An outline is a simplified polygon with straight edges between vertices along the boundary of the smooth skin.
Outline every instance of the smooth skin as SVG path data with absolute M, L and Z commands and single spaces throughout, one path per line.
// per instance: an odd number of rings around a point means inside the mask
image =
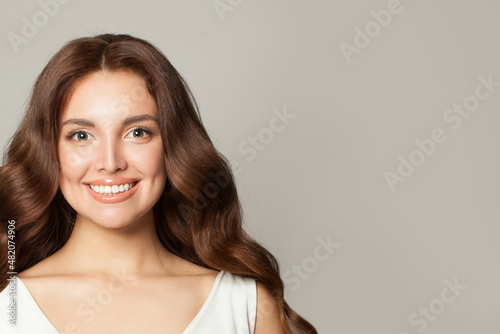
M 155 101 L 147 92 L 143 78 L 131 72 L 95 72 L 78 84 L 60 120 L 62 126 L 58 144 L 60 166 L 60 188 L 66 200 L 77 212 L 74 229 L 67 243 L 57 252 L 30 268 L 18 274 L 45 315 L 60 333 L 182 333 L 198 313 L 210 293 L 218 272 L 198 266 L 171 253 L 162 245 L 155 231 L 153 209 L 166 183 L 163 145 L 157 121 L 157 111 Z M 125 201 L 111 204 L 98 202 L 90 196 L 84 184 L 100 178 L 124 177 L 140 179 L 136 193 Z M 283 334 L 278 308 L 268 290 L 258 281 L 257 286 L 257 310 L 255 334 Z M 146 115 L 145 119 L 126 125 L 121 125 L 126 118 Z

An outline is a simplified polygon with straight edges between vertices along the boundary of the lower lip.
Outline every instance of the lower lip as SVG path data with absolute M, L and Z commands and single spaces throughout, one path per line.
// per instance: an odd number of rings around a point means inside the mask
M 114 203 L 118 203 L 126 200 L 129 198 L 136 192 L 140 182 L 138 181 L 133 187 L 126 191 L 122 192 L 116 194 L 108 195 L 97 193 L 90 188 L 90 185 L 86 184 L 85 187 L 92 197 L 96 200 L 100 202 L 109 204 Z

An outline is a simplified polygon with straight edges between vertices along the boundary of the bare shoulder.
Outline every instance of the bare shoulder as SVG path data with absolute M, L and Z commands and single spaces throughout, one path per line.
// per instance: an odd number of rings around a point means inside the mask
M 68 275 L 61 271 L 61 267 L 57 264 L 59 263 L 53 259 L 55 258 L 49 256 L 45 259 L 25 270 L 17 274 L 18 278 L 20 278 L 22 283 L 35 298 L 37 301 L 42 301 L 47 305 L 51 306 L 51 302 L 46 302 L 52 300 L 54 295 L 54 290 L 63 293 L 68 290 L 74 289 L 74 285 L 70 287 L 66 284 L 69 282 Z
M 176 255 L 172 254 L 171 256 L 175 259 L 171 263 L 175 269 L 175 274 L 179 276 L 190 276 L 200 278 L 204 277 L 210 279 L 216 277 L 219 271 L 208 268 L 195 264 Z
M 196 267 L 192 268 L 186 274 L 181 276 L 181 277 L 193 292 L 199 296 L 201 296 L 204 301 L 212 289 L 214 285 L 216 278 L 219 273 L 219 271 L 203 267 L 196 265 Z
M 279 310 L 278 305 L 273 296 L 270 292 L 261 282 L 256 282 L 257 290 L 257 309 L 255 329 L 255 334 L 262 334 L 267 333 L 272 334 L 283 334 L 285 333 L 282 326 L 280 318 L 280 314 Z
M 44 259 L 36 264 L 21 272 L 16 275 L 24 281 L 42 281 L 46 278 L 58 275 L 60 270 L 60 267 L 55 260 L 54 254 Z
M 190 295 L 195 300 L 203 300 L 211 291 L 219 271 L 203 267 L 176 256 L 174 260 L 170 262 L 170 266 L 160 274 L 156 273 L 138 278 L 131 278 L 117 273 L 102 275 L 95 273 L 72 272 L 72 268 L 66 267 L 64 259 L 53 255 L 48 257 L 17 275 L 30 292 L 42 298 L 58 291 L 62 296 L 66 291 L 70 296 L 78 290 L 82 295 L 92 293 L 116 281 L 125 282 L 130 289 L 137 288 L 154 290 L 159 286 L 165 287 L 174 285 L 182 289 L 186 295 Z

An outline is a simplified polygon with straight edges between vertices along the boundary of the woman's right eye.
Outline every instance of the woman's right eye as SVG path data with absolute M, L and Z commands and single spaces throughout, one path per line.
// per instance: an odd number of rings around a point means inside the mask
M 79 130 L 81 131 L 78 131 L 74 132 L 67 136 L 68 139 L 74 139 L 77 141 L 86 141 L 90 135 L 89 133 Z

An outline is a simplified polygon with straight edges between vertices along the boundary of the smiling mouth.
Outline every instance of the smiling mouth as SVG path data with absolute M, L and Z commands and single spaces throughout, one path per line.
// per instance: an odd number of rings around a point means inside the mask
M 86 186 L 90 188 L 94 193 L 102 195 L 106 195 L 110 196 L 122 193 L 124 193 L 135 187 L 136 185 L 139 181 L 135 181 L 130 183 L 125 183 L 117 185 L 98 185 L 86 184 Z

